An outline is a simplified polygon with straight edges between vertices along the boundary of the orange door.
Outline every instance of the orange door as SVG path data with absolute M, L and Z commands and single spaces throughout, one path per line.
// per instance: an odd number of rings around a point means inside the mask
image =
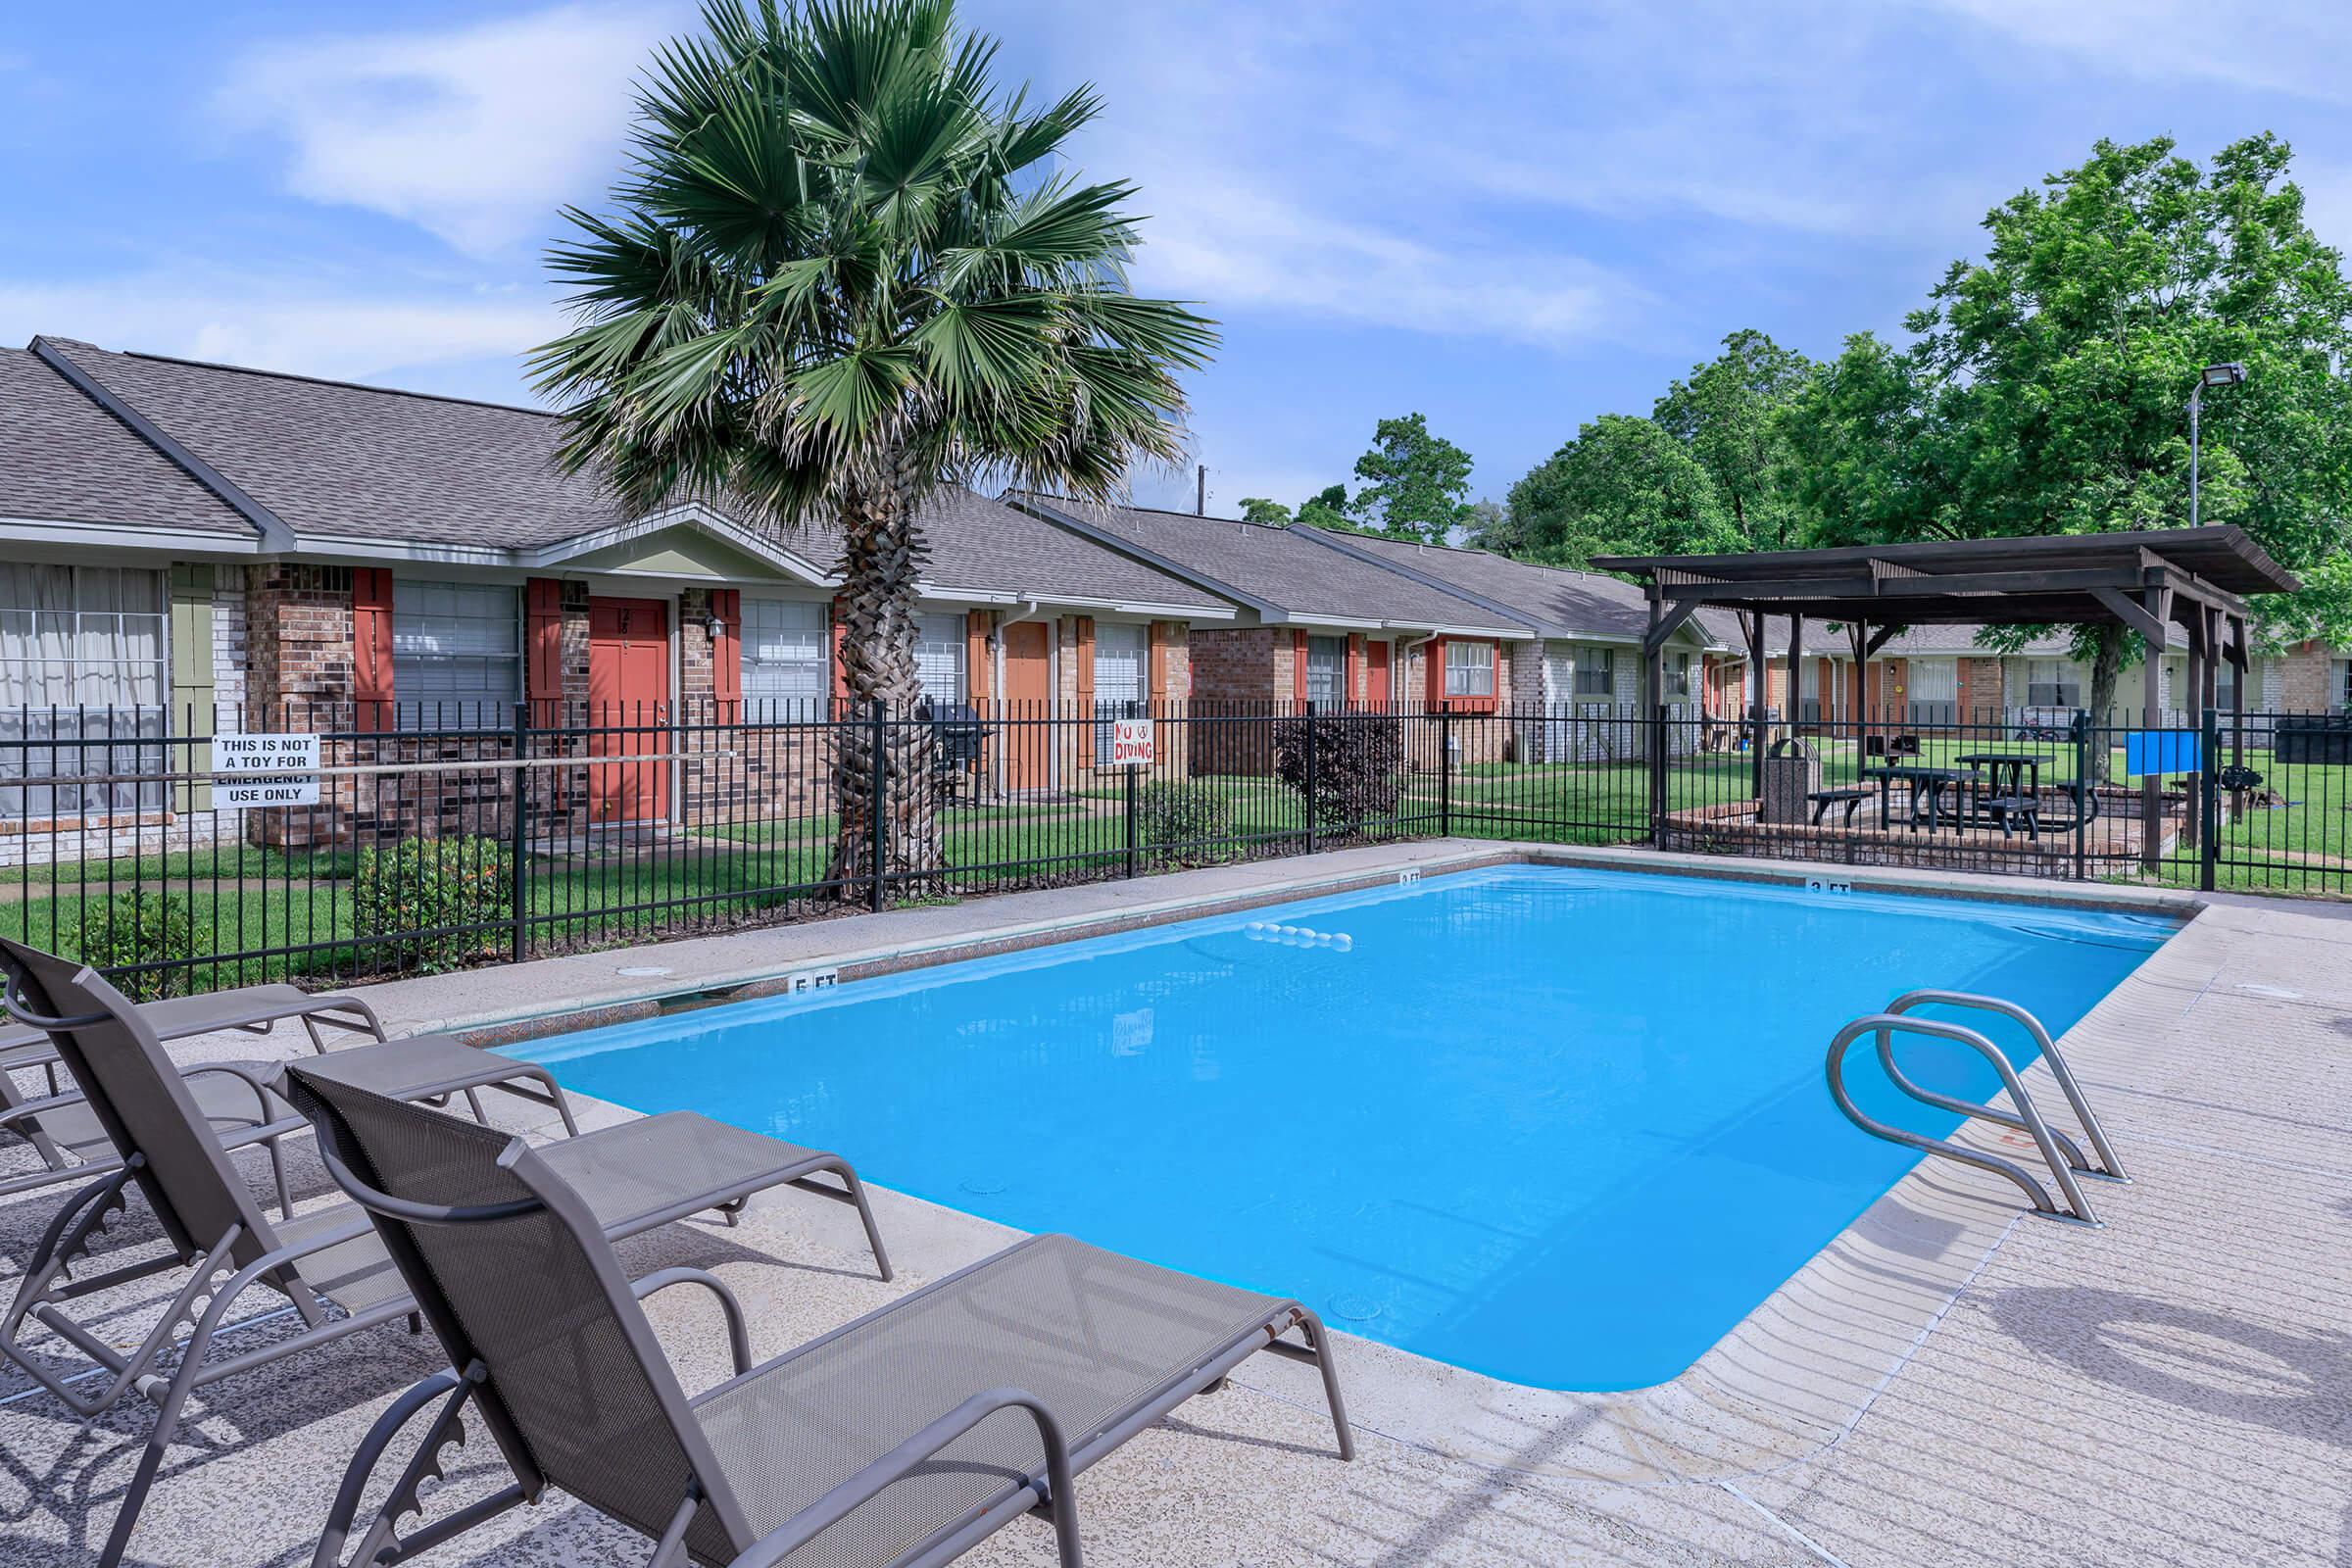
M 643 759 L 590 768 L 590 820 L 601 824 L 657 821 L 666 816 L 668 764 L 655 756 L 668 752 L 669 657 L 666 605 L 657 600 L 591 598 L 590 603 L 590 756 Z
M 1366 704 L 1375 710 L 1385 710 L 1390 701 L 1391 685 L 1391 642 L 1375 639 L 1366 645 Z
M 1051 712 L 1054 688 L 1051 650 L 1052 626 L 1042 621 L 1024 621 L 1004 626 L 1002 634 L 1004 672 L 1006 789 L 1017 791 L 1044 791 L 1053 788 Z

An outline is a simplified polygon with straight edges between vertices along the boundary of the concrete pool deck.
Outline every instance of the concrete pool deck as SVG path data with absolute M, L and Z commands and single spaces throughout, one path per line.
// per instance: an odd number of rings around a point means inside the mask
M 394 1032 L 453 1026 L 510 1038 L 582 1006 L 619 1017 L 832 964 L 852 975 L 1184 914 L 1516 858 L 1785 879 L 1809 874 L 1908 891 L 2166 909 L 2194 919 L 2061 1042 L 2136 1180 L 2087 1185 L 2106 1226 L 2092 1231 L 2022 1215 L 2005 1182 L 1939 1162 L 1913 1172 L 1681 1379 L 1635 1395 L 1574 1396 L 1514 1388 L 1352 1338 L 1340 1343 L 1360 1457 L 1339 1464 L 1309 1376 L 1263 1356 L 1078 1481 L 1089 1560 L 1100 1564 L 1728 1563 L 1780 1564 L 2341 1563 L 2352 1559 L 2352 1335 L 2341 1331 L 2352 1284 L 2352 1136 L 2339 1112 L 2352 1072 L 2352 909 L 1973 877 L 1457 842 L 1367 850 L 834 920 L 368 987 Z M 343 1461 L 376 1412 L 435 1363 L 429 1346 L 393 1330 L 218 1386 L 149 1508 L 131 1558 L 172 1567 L 303 1562 Z M 689 1222 L 628 1245 L 632 1273 L 679 1261 L 712 1267 L 745 1298 L 758 1354 L 772 1354 L 996 1247 L 1009 1234 L 984 1221 L 886 1192 L 877 1206 L 903 1277 L 872 1282 L 846 1211 L 786 1197 L 758 1201 L 740 1230 Z M 65 1409 L 11 1371 L 0 1383 L 0 1562 L 89 1562 L 149 1414 L 135 1408 L 79 1435 Z M 642 1561 L 646 1544 L 560 1497 L 420 1559 L 492 1566 Z M 655 1321 L 692 1389 L 716 1380 L 724 1351 L 699 1302 L 657 1298 Z M 1051 1562 L 1049 1533 L 1027 1520 L 964 1559 L 988 1566 Z M 0 1203 L 0 1259 L 23 1257 L 55 1194 Z M 453 1498 L 490 1489 L 494 1460 L 478 1443 L 450 1481 Z M 304 1151 L 296 1190 L 322 1203 L 332 1192 Z M 2063 1103 L 2039 1065 L 2027 1082 L 2061 1126 Z M 110 1302 L 133 1319 L 154 1295 L 131 1286 Z M 265 1054 L 249 1039 L 190 1054 Z M 590 1123 L 627 1113 L 582 1102 Z

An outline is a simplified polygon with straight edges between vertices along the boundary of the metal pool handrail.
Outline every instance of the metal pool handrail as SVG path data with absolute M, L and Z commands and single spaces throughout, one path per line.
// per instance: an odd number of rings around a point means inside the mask
M 2031 1011 L 2016 1004 L 1990 996 L 1937 989 L 1910 991 L 1887 1005 L 1886 1012 L 1905 1015 L 1918 1005 L 1936 1004 L 1991 1011 L 2018 1021 L 2029 1031 L 2101 1161 L 2096 1169 L 2086 1165 L 2069 1141 L 2060 1136 L 2074 1155 L 2069 1162 L 2079 1172 L 2123 1182 L 2131 1180 L 2048 1030 Z M 1986 1114 L 1984 1110 L 1969 1110 L 1969 1114 Z
M 1825 1066 L 1830 1091 L 1842 1113 L 1865 1133 L 2002 1175 L 2022 1189 L 2036 1213 L 2094 1226 L 2099 1224 L 2054 1136 L 2034 1105 L 2005 1054 L 1985 1036 L 1961 1024 L 1886 1011 L 1865 1015 L 1845 1024 L 1832 1041 Z M 1971 1116 L 1983 1116 L 2030 1133 L 2067 1201 L 2067 1210 L 2058 1209 L 2044 1187 L 2016 1162 L 1943 1140 L 1932 1139 L 1873 1119 L 1858 1108 L 1843 1084 L 1843 1059 L 1851 1043 L 1865 1033 L 1877 1035 L 1878 1054 L 1895 1087 L 1925 1102 Z M 2014 1117 L 1986 1105 L 1954 1100 L 1915 1086 L 1894 1066 L 1891 1038 L 1897 1031 L 1944 1039 L 1969 1046 L 1992 1064 L 2020 1114 Z

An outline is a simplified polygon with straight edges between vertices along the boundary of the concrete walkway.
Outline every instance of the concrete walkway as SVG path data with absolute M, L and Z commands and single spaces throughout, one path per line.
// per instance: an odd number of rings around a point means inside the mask
M 2345 910 L 2221 896 L 2068 1036 L 2063 1046 L 2137 1180 L 2091 1190 L 2107 1225 L 2096 1232 L 2019 1215 L 2005 1183 L 1944 1165 L 1914 1172 L 1685 1377 L 1638 1395 L 1577 1397 L 1512 1388 L 1366 1343 L 1341 1341 L 1362 1452 L 1339 1464 L 1309 1378 L 1263 1357 L 1079 1480 L 1089 1560 L 1098 1564 L 2316 1564 L 2352 1562 L 2352 1135 L 2340 1111 L 2352 1074 L 2352 920 Z M 1453 843 L 1370 851 L 923 909 L 374 987 L 388 1018 L 522 1031 L 567 1004 L 651 1009 L 661 994 L 733 990 L 822 963 L 857 972 L 1165 916 L 1183 901 L 1278 898 L 1492 859 L 1511 847 Z M 341 1462 L 377 1410 L 435 1362 L 429 1347 L 393 1329 L 217 1388 L 147 1514 L 132 1558 L 172 1568 L 304 1562 Z M 747 1300 L 757 1354 L 771 1354 L 998 1246 L 1007 1233 L 974 1218 L 885 1193 L 879 1215 L 904 1271 L 896 1286 L 872 1282 L 846 1212 L 787 1197 L 759 1201 L 739 1231 L 690 1222 L 628 1245 L 632 1273 L 678 1261 L 715 1268 Z M 62 1406 L 0 1375 L 0 1563 L 87 1563 L 129 1468 L 144 1409 L 78 1431 Z M 421 1560 L 493 1566 L 642 1562 L 646 1544 L 560 1497 Z M 656 1298 L 656 1325 L 694 1389 L 722 1375 L 716 1323 L 690 1292 Z M 1826 874 L 1921 891 L 2048 897 L 2031 884 L 1834 869 Z M 1049 1532 L 1027 1520 L 965 1559 L 990 1566 L 1052 1562 Z M 0 1257 L 21 1257 L 55 1200 L 0 1205 Z M 494 1453 L 477 1441 L 436 1509 L 498 1484 Z M 1807 867 L 1699 860 L 1680 869 L 1801 878 Z M 1544 852 L 1541 858 L 1657 866 L 1660 857 Z M 110 1301 L 129 1324 L 156 1294 L 131 1287 Z M 2144 894 L 2066 888 L 2065 895 L 2146 906 Z M 305 1154 L 299 1188 L 322 1202 L 331 1191 Z

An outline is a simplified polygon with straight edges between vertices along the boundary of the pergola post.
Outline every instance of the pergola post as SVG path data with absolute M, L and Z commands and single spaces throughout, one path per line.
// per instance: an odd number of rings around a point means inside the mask
M 1788 654 L 1788 671 L 1787 681 L 1788 732 L 1792 741 L 1797 737 L 1801 712 L 1801 670 L 1804 619 L 1801 614 L 1791 615 L 1791 630 Z
M 2184 689 L 2180 699 L 2184 714 L 2184 727 L 2202 732 L 2202 714 L 2215 701 L 2214 667 L 2208 608 L 2192 604 L 2186 629 L 2188 635 L 2184 668 Z M 2198 845 L 2203 827 L 2201 820 L 2201 791 L 2193 785 L 2185 793 L 2181 843 L 2189 848 Z
M 1854 739 L 1858 768 L 1867 751 L 1868 718 L 1867 694 L 1868 628 L 1866 622 L 1856 619 L 1846 624 L 1853 661 L 1850 701 L 1855 722 Z
M 2142 604 L 2154 626 L 2142 636 L 2147 645 L 2143 664 L 2143 707 L 2139 729 L 2149 731 L 2161 714 L 2161 662 L 2168 649 L 2167 628 L 2170 614 L 2169 592 L 2160 586 L 2143 589 Z M 2163 816 L 2162 774 L 2151 771 L 2141 774 L 2141 863 L 2144 871 L 2153 874 L 2161 864 L 2161 833 Z
M 1759 612 L 1741 612 L 1739 617 L 1748 651 L 1749 689 L 1745 705 L 1752 792 L 1760 807 L 1763 791 L 1764 723 L 1769 672 L 1765 650 L 1765 617 Z

